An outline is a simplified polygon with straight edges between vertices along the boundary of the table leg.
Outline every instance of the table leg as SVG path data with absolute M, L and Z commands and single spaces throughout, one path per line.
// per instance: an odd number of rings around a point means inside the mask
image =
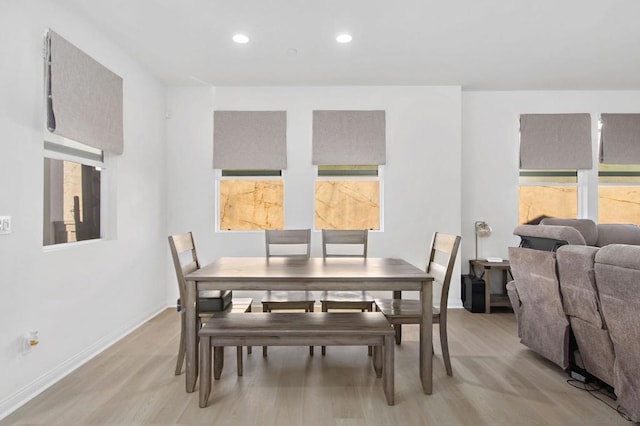
M 491 287 L 490 283 L 491 269 L 485 269 L 484 275 L 485 281 L 485 313 L 491 313 L 491 305 L 490 307 L 491 299 Z
M 432 280 L 422 281 L 422 289 L 420 296 L 422 307 L 422 319 L 420 325 L 420 373 L 423 390 L 425 394 L 432 394 L 432 384 L 433 377 L 432 370 L 433 364 L 432 343 L 433 345 L 432 324 L 432 305 L 433 301 L 432 286 Z
M 197 324 L 197 283 L 192 281 L 187 281 L 185 300 L 183 309 L 186 309 L 186 365 L 185 369 L 186 387 L 186 392 L 190 393 L 194 392 L 198 373 L 198 347 Z
M 402 324 L 394 324 L 395 336 L 395 342 L 398 346 L 399 345 L 401 344 L 402 334 Z M 402 299 L 402 291 L 396 291 L 393 291 L 393 299 Z

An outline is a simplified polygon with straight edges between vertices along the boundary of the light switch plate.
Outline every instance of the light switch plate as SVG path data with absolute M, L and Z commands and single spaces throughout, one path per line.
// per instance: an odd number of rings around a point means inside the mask
M 11 232 L 11 216 L 0 216 L 0 234 L 10 234 Z

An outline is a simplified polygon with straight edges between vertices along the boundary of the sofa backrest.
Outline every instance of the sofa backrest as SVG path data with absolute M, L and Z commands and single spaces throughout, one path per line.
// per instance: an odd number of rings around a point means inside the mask
M 540 225 L 570 226 L 578 230 L 584 239 L 586 245 L 595 246 L 598 240 L 598 234 L 599 230 L 598 227 L 594 221 L 590 219 L 578 219 L 556 218 L 545 218 L 540 221 Z
M 594 267 L 595 256 L 599 250 L 598 247 L 566 245 L 557 250 L 558 271 L 565 313 L 570 316 L 579 318 L 599 328 L 604 328 L 604 322 L 600 309 L 600 305 L 595 278 Z
M 599 247 L 603 247 L 610 244 L 619 244 L 640 245 L 640 227 L 632 224 L 598 224 L 598 239 L 596 245 Z
M 518 315 L 518 330 L 522 343 L 526 345 L 543 356 L 565 369 L 569 366 L 569 322 L 563 310 L 558 280 L 556 272 L 556 252 L 519 247 L 508 247 L 511 270 L 514 278 L 513 284 L 516 289 L 519 300 Z

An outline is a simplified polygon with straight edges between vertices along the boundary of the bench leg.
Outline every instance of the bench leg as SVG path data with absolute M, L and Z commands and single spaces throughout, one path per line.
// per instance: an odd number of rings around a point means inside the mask
M 237 350 L 237 375 L 239 376 L 243 376 L 243 347 L 238 345 Z
M 247 354 L 251 354 L 252 352 L 252 348 L 253 347 L 249 346 L 247 348 Z M 252 310 L 250 303 L 246 311 L 246 312 L 251 313 L 252 311 Z
M 383 361 L 382 346 L 378 345 L 374 347 L 373 360 L 373 364 L 376 375 L 377 379 L 378 378 L 382 377 L 383 369 Z
M 384 357 L 383 380 L 383 386 L 388 405 L 394 405 L 394 352 L 395 350 L 392 336 L 385 336 L 384 341 Z
M 211 388 L 211 350 L 210 337 L 204 336 L 200 338 L 200 375 L 199 398 L 199 407 L 203 408 L 207 406 Z
M 224 347 L 215 347 L 214 350 L 214 378 L 215 380 L 219 380 L 220 378 L 224 363 Z

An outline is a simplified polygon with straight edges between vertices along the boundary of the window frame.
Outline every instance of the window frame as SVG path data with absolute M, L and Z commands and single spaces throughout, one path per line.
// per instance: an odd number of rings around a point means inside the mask
M 100 171 L 100 237 L 86 240 L 44 245 L 44 215 L 45 189 L 43 185 L 43 228 L 41 234 L 43 236 L 42 247 L 44 251 L 55 251 L 87 244 L 92 244 L 109 239 L 114 228 L 109 223 L 111 219 L 113 210 L 110 206 L 109 185 L 110 175 L 109 171 L 110 156 L 106 151 L 100 150 L 52 133 L 45 128 L 43 138 L 43 168 L 45 159 L 65 161 L 93 167 Z

